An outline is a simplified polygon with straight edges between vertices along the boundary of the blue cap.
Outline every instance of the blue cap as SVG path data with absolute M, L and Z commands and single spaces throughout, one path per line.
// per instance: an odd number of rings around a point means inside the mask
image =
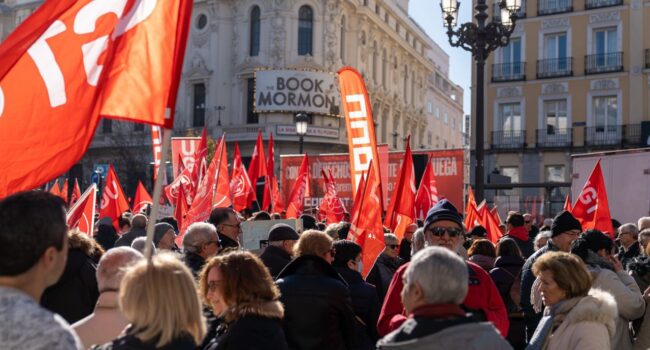
M 443 199 L 435 204 L 432 208 L 429 209 L 424 225 L 424 228 L 437 221 L 445 220 L 449 220 L 454 222 L 458 224 L 462 229 L 463 225 L 463 220 L 462 216 L 458 211 L 454 205 L 446 199 Z

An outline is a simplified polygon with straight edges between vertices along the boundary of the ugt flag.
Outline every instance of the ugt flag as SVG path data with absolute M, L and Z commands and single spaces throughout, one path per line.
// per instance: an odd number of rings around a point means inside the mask
M 182 66 L 192 2 L 188 0 L 115 0 L 111 1 L 73 0 L 52 0 L 44 3 L 0 45 L 0 159 L 0 198 L 19 191 L 37 187 L 66 171 L 82 157 L 90 143 L 101 117 L 172 127 L 179 78 Z

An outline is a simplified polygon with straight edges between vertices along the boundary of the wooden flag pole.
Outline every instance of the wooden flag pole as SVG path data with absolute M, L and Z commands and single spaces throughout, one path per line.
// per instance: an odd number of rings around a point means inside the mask
M 162 131 L 162 140 L 163 138 L 160 165 L 158 169 L 158 172 L 154 186 L 153 197 L 153 206 L 148 220 L 147 231 L 144 255 L 147 259 L 151 258 L 153 252 L 152 248 L 153 242 L 154 229 L 158 215 L 160 204 L 160 200 L 162 193 L 162 187 L 165 176 L 163 175 L 166 168 L 167 155 L 170 147 L 172 130 L 163 128 Z

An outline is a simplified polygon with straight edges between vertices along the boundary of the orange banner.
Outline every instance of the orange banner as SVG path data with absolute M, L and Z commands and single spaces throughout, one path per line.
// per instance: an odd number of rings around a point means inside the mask
M 171 147 L 172 153 L 171 157 L 173 170 L 174 178 L 178 177 L 179 173 L 179 154 L 185 166 L 191 169 L 193 168 L 195 159 L 194 156 L 199 146 L 201 138 L 199 137 L 174 137 L 171 141 Z
M 352 197 L 354 197 L 358 184 L 363 173 L 368 171 L 368 167 L 372 160 L 377 174 L 381 174 L 380 170 L 371 105 L 365 85 L 362 77 L 353 67 L 345 67 L 338 71 L 338 75 L 341 97 L 341 101 L 346 121 L 349 149 L 349 159 L 352 188 Z

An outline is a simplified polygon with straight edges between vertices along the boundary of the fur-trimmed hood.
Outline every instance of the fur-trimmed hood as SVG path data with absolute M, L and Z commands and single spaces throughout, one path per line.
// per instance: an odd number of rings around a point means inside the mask
M 258 316 L 268 318 L 282 319 L 284 316 L 284 308 L 281 302 L 277 301 L 252 301 L 254 302 L 243 303 L 230 308 L 224 312 L 223 317 L 228 324 L 246 316 Z
M 618 310 L 616 302 L 613 296 L 609 293 L 600 289 L 592 288 L 587 296 L 581 299 L 568 313 L 564 321 L 567 325 L 576 324 L 582 322 L 594 322 L 604 324 L 608 330 L 610 338 L 616 333 L 616 326 L 615 322 L 618 315 Z

